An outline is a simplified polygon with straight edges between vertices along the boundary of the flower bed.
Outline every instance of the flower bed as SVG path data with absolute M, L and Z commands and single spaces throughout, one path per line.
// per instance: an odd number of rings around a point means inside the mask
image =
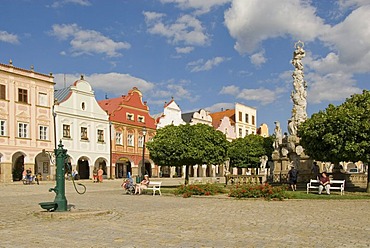
M 280 186 L 276 186 L 274 187 L 266 183 L 267 184 L 258 184 L 260 185 L 252 184 L 245 184 L 237 185 L 231 188 L 229 193 L 229 197 L 242 198 L 264 198 L 268 200 L 275 199 L 282 200 L 287 197 L 286 193 L 287 189 L 287 185 Z

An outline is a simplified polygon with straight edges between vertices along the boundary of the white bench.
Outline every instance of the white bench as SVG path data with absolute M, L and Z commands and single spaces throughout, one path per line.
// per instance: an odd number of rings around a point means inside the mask
M 345 184 L 345 180 L 330 180 L 330 190 L 339 190 L 341 191 L 341 195 L 345 194 L 344 193 Z M 320 184 L 320 181 L 315 179 L 310 179 L 310 181 L 311 182 L 307 183 L 307 194 L 308 194 L 310 189 L 318 189 Z
M 154 181 L 150 181 L 148 187 L 147 186 L 146 190 L 153 190 L 153 197 L 156 193 L 157 190 L 161 196 L 161 186 L 162 182 Z

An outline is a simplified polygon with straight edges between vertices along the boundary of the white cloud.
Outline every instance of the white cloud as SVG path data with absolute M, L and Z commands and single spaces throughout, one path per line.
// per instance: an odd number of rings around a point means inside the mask
M 254 89 L 241 89 L 237 86 L 233 85 L 229 86 L 225 86 L 221 89 L 220 94 L 225 94 L 232 95 L 239 99 L 241 99 L 260 102 L 262 105 L 266 105 L 271 103 L 275 101 L 279 96 L 279 94 L 283 91 L 278 89 L 274 91 L 273 91 L 269 89 L 262 88 Z
M 177 101 L 179 101 L 183 100 L 191 102 L 195 102 L 199 99 L 199 95 L 195 95 L 192 91 L 189 90 L 189 83 L 191 83 L 187 80 L 175 80 L 171 79 L 166 82 L 156 84 L 156 86 L 150 94 L 150 102 L 154 104 L 164 105 L 163 104 L 164 102 L 168 102 L 170 98 L 174 97 L 173 98 Z
M 74 4 L 84 6 L 90 6 L 91 4 L 89 0 L 60 0 L 62 1 L 57 1 L 53 2 L 53 3 L 50 7 L 54 8 L 58 8 L 62 7 L 67 4 Z
M 5 42 L 13 44 L 18 44 L 19 42 L 17 35 L 11 34 L 5 31 L 0 31 L 0 40 L 1 42 Z
M 227 3 L 231 2 L 231 0 L 161 0 L 162 3 L 173 3 L 177 5 L 180 9 L 195 9 L 195 13 L 197 14 L 201 14 L 208 13 L 213 8 L 219 6 L 221 6 Z
M 324 25 L 323 20 L 315 15 L 315 8 L 309 5 L 310 1 L 304 0 L 286 0 L 282 2 L 274 0 L 266 0 L 262 1 L 258 0 L 233 0 L 232 5 L 225 13 L 225 24 L 228 29 L 231 36 L 237 40 L 234 47 L 241 54 L 254 52 L 258 49 L 262 41 L 272 38 L 290 36 L 296 40 L 313 41 L 317 36 L 328 28 L 328 25 Z
M 229 109 L 234 109 L 235 107 L 235 103 L 217 103 L 209 107 L 204 108 L 208 111 L 213 112 L 218 112 L 223 111 Z
M 308 82 L 310 82 L 308 85 L 308 96 L 307 101 L 313 103 L 320 103 L 326 101 L 332 102 L 333 101 L 342 101 L 351 95 L 357 93 L 361 93 L 362 91 L 360 88 L 356 87 L 356 83 L 351 74 L 347 74 L 339 71 L 335 73 L 330 73 L 323 76 L 318 74 L 313 73 L 309 73 L 306 77 Z
M 152 12 L 148 12 L 144 11 L 143 14 L 145 18 L 145 21 L 150 23 L 151 22 L 159 20 L 163 17 L 167 16 L 166 15 L 162 13 Z
M 94 91 L 99 90 L 103 92 L 110 93 L 115 96 L 125 94 L 134 87 L 136 87 L 142 92 L 149 92 L 154 89 L 154 84 L 145 80 L 140 78 L 134 77 L 128 74 L 115 73 L 111 72 L 113 73 L 101 74 L 96 73 L 89 75 L 84 75 L 84 79 L 90 83 Z M 80 75 L 76 74 L 55 74 L 54 77 L 55 77 L 56 89 L 59 89 L 73 84 L 76 80 L 80 79 Z M 66 83 L 64 85 L 64 77 Z
M 191 71 L 192 72 L 206 71 L 210 70 L 214 67 L 227 60 L 229 60 L 229 58 L 221 57 L 217 57 L 213 58 L 204 62 L 203 58 L 189 63 L 186 65 L 190 68 L 192 68 Z
M 368 0 L 338 0 L 338 3 L 341 8 L 348 8 L 356 6 L 361 6 L 370 4 Z
M 177 47 L 175 48 L 177 53 L 186 54 L 192 52 L 194 49 L 194 47 L 186 46 L 188 47 Z
M 334 50 L 333 54 L 329 54 L 326 58 L 321 61 L 326 62 L 337 63 L 341 70 L 349 70 L 355 73 L 357 72 L 361 73 L 370 71 L 370 67 L 368 66 L 370 63 L 370 21 L 367 19 L 370 14 L 370 5 L 366 5 L 358 8 L 351 13 L 345 20 L 322 33 L 320 39 L 324 41 L 326 45 Z
M 194 17 L 189 15 L 184 15 L 178 18 L 175 23 L 167 25 L 162 21 L 163 14 L 152 12 L 144 12 L 144 14 L 149 33 L 154 34 L 160 35 L 166 37 L 169 43 L 173 44 L 177 44 L 182 43 L 186 45 L 194 45 L 201 46 L 206 45 L 209 39 L 200 21 Z
M 113 57 L 122 55 L 118 51 L 122 49 L 128 49 L 132 46 L 126 42 L 116 42 L 109 38 L 103 35 L 99 32 L 92 30 L 84 30 L 80 28 L 77 24 L 64 24 L 60 25 L 56 24 L 52 26 L 51 36 L 52 35 L 62 40 L 70 39 L 72 54 L 76 56 L 84 54 L 105 54 L 109 57 Z
M 250 56 L 250 59 L 251 63 L 258 67 L 259 67 L 263 64 L 267 62 L 267 60 L 264 55 L 264 51 L 260 51 L 262 52 L 256 53 Z

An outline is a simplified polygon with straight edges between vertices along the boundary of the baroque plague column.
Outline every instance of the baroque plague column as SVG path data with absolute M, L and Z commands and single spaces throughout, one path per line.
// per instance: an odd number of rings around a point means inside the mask
M 275 135 L 276 139 L 274 143 L 274 151 L 272 156 L 274 164 L 273 182 L 285 182 L 287 179 L 287 174 L 292 164 L 299 170 L 300 176 L 300 181 L 309 179 L 311 166 L 312 162 L 308 156 L 304 154 L 304 149 L 299 143 L 299 138 L 297 135 L 298 126 L 307 119 L 307 110 L 306 112 L 307 104 L 307 84 L 304 78 L 304 68 L 302 60 L 305 56 L 304 44 L 302 41 L 298 41 L 295 45 L 295 50 L 293 54 L 292 64 L 295 68 L 292 75 L 293 79 L 293 89 L 291 93 L 291 97 L 293 104 L 292 113 L 291 117 L 288 121 L 288 130 L 289 134 L 282 135 L 282 133 L 279 122 L 275 121 Z

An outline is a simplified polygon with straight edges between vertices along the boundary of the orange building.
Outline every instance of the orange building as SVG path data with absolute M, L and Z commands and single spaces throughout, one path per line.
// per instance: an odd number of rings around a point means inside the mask
M 108 113 L 111 129 L 111 152 L 112 170 L 113 168 L 115 178 L 126 178 L 129 172 L 133 176 L 141 176 L 145 173 L 152 177 L 158 177 L 158 169 L 154 162 L 149 159 L 149 153 L 148 149 L 145 149 L 145 142 L 152 139 L 156 132 L 155 120 L 149 115 L 149 108 L 146 103 L 142 101 L 142 93 L 135 87 L 126 94 L 116 98 L 102 100 L 98 102 L 102 109 Z

